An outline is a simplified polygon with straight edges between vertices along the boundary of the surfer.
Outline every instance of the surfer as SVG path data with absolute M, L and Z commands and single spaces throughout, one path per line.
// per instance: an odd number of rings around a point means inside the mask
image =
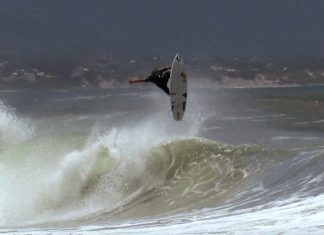
M 167 84 L 170 78 L 170 72 L 171 66 L 169 66 L 162 69 L 157 69 L 153 70 L 151 74 L 148 78 L 140 80 L 128 80 L 129 84 L 138 83 L 151 82 L 153 83 L 163 90 L 166 94 L 170 95 L 170 92 L 168 87 Z

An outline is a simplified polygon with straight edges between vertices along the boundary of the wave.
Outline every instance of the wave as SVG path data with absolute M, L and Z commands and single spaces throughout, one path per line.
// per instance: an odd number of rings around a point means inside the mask
M 254 171 L 258 169 L 247 161 L 243 161 L 244 156 L 252 156 L 259 151 L 252 147 L 244 146 L 236 147 L 199 138 L 178 138 L 161 143 L 151 149 L 147 152 L 145 168 L 135 188 L 141 187 L 141 191 L 136 197 L 119 207 L 118 210 L 113 212 L 114 217 L 117 214 L 122 217 L 139 216 L 150 216 L 165 213 L 170 213 L 181 210 L 189 210 L 201 208 L 208 204 L 214 206 L 222 203 L 222 201 L 235 186 L 241 182 Z
M 191 209 L 205 206 L 226 196 L 233 187 L 242 181 L 257 168 L 242 158 L 246 157 L 252 157 L 260 151 L 252 147 L 244 146 L 237 147 L 223 144 L 199 138 L 175 138 L 167 140 L 143 149 L 139 146 L 129 146 L 129 142 L 120 137 L 123 132 L 113 129 L 108 134 L 96 136 L 77 135 L 55 136 L 42 136 L 17 144 L 1 152 L 1 179 L 2 191 L 0 195 L 1 225 L 9 225 L 43 223 L 70 220 L 97 219 L 155 215 L 172 212 L 181 209 Z
M 172 215 L 182 212 L 191 212 L 207 208 L 226 212 L 266 208 L 270 205 L 291 198 L 297 198 L 321 194 L 324 183 L 322 172 L 324 166 L 322 150 L 301 152 L 274 150 L 266 150 L 258 146 L 230 145 L 198 137 L 200 125 L 194 121 L 173 124 L 162 120 L 158 113 L 139 123 L 131 122 L 107 129 L 102 126 L 95 128 L 90 132 L 39 132 L 29 124 L 29 120 L 18 116 L 14 111 L 2 106 L 0 120 L 9 120 L 10 127 L 0 131 L 2 135 L 13 133 L 0 152 L 0 227 L 58 223 L 61 227 L 64 223 L 82 224 L 94 221 L 109 221 L 148 217 Z
M 311 190 L 305 188 L 308 182 L 323 184 L 320 172 L 312 169 L 308 172 L 317 172 L 317 175 L 303 174 L 301 169 L 315 168 L 319 163 L 319 159 L 324 155 L 320 152 L 313 154 L 313 160 L 306 163 L 302 156 L 297 157 L 292 154 L 279 151 L 267 151 L 255 146 L 237 146 L 225 144 L 201 138 L 188 138 L 176 137 L 164 140 L 156 144 L 131 146 L 121 130 L 113 129 L 104 135 L 93 133 L 90 137 L 86 135 L 40 136 L 18 144 L 1 152 L 1 171 L 0 218 L 1 226 L 72 221 L 85 222 L 135 218 L 192 211 L 204 208 L 235 208 L 250 207 L 252 202 L 254 206 L 277 201 L 278 197 L 290 195 L 292 190 L 299 194 Z M 287 191 L 282 192 L 283 186 Z

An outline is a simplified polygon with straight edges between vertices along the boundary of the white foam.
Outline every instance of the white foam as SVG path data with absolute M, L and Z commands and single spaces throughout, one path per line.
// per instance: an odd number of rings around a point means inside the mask
M 42 222 L 48 222 L 71 218 L 79 218 L 101 210 L 107 211 L 133 195 L 135 191 L 123 196 L 124 184 L 130 180 L 146 180 L 142 173 L 145 171 L 146 155 L 151 148 L 164 141 L 183 136 L 187 137 L 196 136 L 199 130 L 199 118 L 189 105 L 184 121 L 178 122 L 172 120 L 172 115 L 165 112 L 170 109 L 168 97 L 163 94 L 152 98 L 152 112 L 141 120 L 130 120 L 122 126 L 96 127 L 92 133 L 88 133 L 88 140 L 77 148 L 75 143 L 81 136 L 53 136 L 49 133 L 41 136 L 30 127 L 29 120 L 17 117 L 16 113 L 2 104 L 0 108 L 0 135 L 10 133 L 5 140 L 11 144 L 6 151 L 0 153 L 0 171 L 1 175 L 0 182 L 1 187 L 0 198 L 0 226 L 19 225 Z M 83 194 L 84 187 L 97 169 L 101 152 L 105 152 L 114 166 L 107 173 L 108 177 L 94 183 L 95 190 Z
M 18 117 L 18 116 L 14 111 L 14 110 L 6 106 L 0 100 L 0 143 L 3 144 L 15 144 L 20 142 L 25 141 L 33 137 L 35 127 L 31 121 L 31 120 Z

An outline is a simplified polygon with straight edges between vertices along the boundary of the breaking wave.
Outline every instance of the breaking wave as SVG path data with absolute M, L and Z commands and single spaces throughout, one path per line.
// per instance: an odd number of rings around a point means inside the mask
M 7 121 L 8 129 L 1 129 L 1 135 L 6 137 L 8 141 L 0 153 L 1 192 L 0 197 L 0 225 L 13 226 L 60 221 L 117 218 L 127 218 L 172 213 L 179 210 L 185 210 L 201 208 L 213 202 L 220 205 L 230 191 L 258 168 L 255 164 L 251 164 L 246 158 L 253 158 L 263 152 L 254 147 L 227 145 L 196 137 L 179 137 L 174 132 L 172 137 L 166 137 L 167 133 L 160 132 L 159 128 L 146 122 L 136 127 L 113 128 L 103 133 L 96 132 L 79 134 L 41 133 L 27 125 L 29 121 L 19 117 L 3 105 L 1 111 L 2 120 Z M 12 138 L 17 136 L 22 138 Z
M 90 131 L 78 132 L 42 131 L 35 128 L 34 121 L 18 116 L 14 111 L 2 104 L 0 108 L 0 134 L 2 147 L 0 151 L 0 227 L 57 224 L 61 226 L 80 225 L 112 221 L 121 221 L 145 218 L 164 217 L 206 210 L 213 210 L 213 217 L 230 215 L 269 208 L 289 199 L 295 204 L 301 198 L 323 194 L 324 179 L 322 175 L 324 153 L 321 149 L 314 151 L 274 150 L 264 149 L 260 146 L 232 145 L 201 138 L 199 131 L 206 128 L 200 126 L 201 119 L 197 119 L 175 125 L 160 120 L 159 114 L 145 118 L 139 123 L 128 120 L 129 124 L 113 122 L 110 126 L 104 126 L 100 123 Z M 60 125 L 59 120 L 52 125 Z M 277 142 L 283 138 L 274 138 Z

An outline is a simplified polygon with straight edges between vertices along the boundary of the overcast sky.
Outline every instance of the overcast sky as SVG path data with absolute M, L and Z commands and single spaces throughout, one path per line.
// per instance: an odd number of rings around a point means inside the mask
M 271 0 L 267 1 L 255 0 L 119 0 L 110 1 L 84 0 L 26 0 L 22 1 L 14 0 L 0 0 L 0 53 L 13 53 L 19 55 L 48 56 L 72 56 L 85 57 L 100 54 L 106 54 L 114 56 L 149 56 L 153 55 L 170 56 L 179 51 L 188 56 L 246 57 L 259 56 L 264 57 L 299 56 L 303 55 L 324 57 L 324 0 Z

